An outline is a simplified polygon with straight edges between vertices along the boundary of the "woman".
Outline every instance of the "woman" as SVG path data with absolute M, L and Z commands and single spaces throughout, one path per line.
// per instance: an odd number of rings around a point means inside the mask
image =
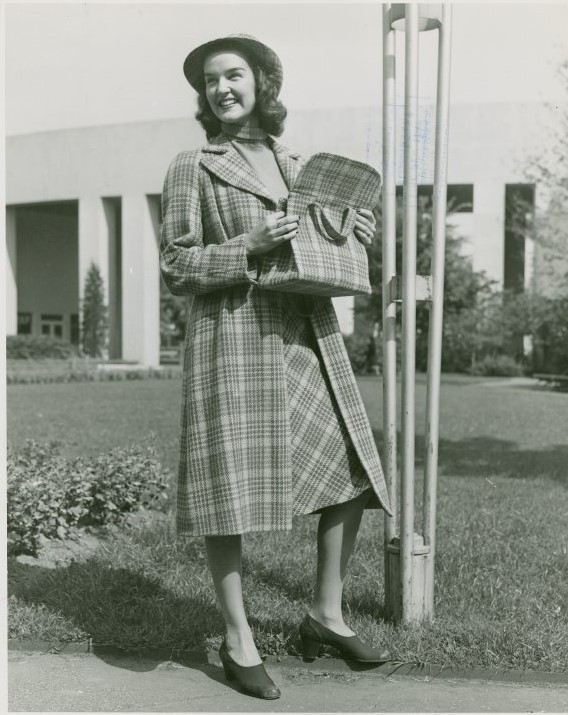
M 301 166 L 300 157 L 272 139 L 282 133 L 286 110 L 278 99 L 283 71 L 276 53 L 250 36 L 239 35 L 213 40 L 190 52 L 184 64 L 185 77 L 198 93 L 198 117 L 210 143 L 199 150 L 183 152 L 172 161 L 164 186 L 161 267 L 164 280 L 174 294 L 191 296 L 185 348 L 181 454 L 178 488 L 177 528 L 182 532 L 205 536 L 208 561 L 227 632 L 219 653 L 226 675 L 248 694 L 271 699 L 281 694 L 263 668 L 244 609 L 241 580 L 241 535 L 246 532 L 290 529 L 293 515 L 319 512 L 318 561 L 314 599 L 299 629 L 306 656 L 314 658 L 322 644 L 335 645 L 345 657 L 366 661 L 384 661 L 389 654 L 364 645 L 344 622 L 341 607 L 345 571 L 365 506 L 390 510 L 380 462 L 330 299 L 318 298 L 300 300 L 284 293 L 262 290 L 256 285 L 263 254 L 296 236 L 299 218 L 279 210 Z M 371 211 L 358 211 L 355 234 L 367 245 L 376 227 Z

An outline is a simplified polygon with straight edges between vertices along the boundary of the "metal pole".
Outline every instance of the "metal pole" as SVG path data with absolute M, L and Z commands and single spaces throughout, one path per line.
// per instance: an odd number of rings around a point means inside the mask
M 428 355 L 428 372 L 426 406 L 423 530 L 425 542 L 430 548 L 426 564 L 426 597 L 427 609 L 433 616 L 437 485 L 440 383 L 443 307 L 447 188 L 447 154 L 448 144 L 451 35 L 451 3 L 443 6 L 442 20 L 439 32 L 435 151 L 432 227 L 432 300 L 430 311 Z
M 396 536 L 398 503 L 397 453 L 396 352 L 396 304 L 390 295 L 390 285 L 396 274 L 396 181 L 395 158 L 396 107 L 395 50 L 395 33 L 391 26 L 390 4 L 384 4 L 383 9 L 383 183 L 382 206 L 382 288 L 383 366 L 383 418 L 384 456 L 383 463 L 393 516 L 385 518 L 385 556 L 387 555 L 386 546 Z M 388 600 L 389 589 L 385 588 Z
M 418 4 L 407 2 L 405 10 L 405 98 L 403 231 L 402 302 L 402 409 L 401 419 L 402 441 L 402 486 L 401 539 L 401 566 L 402 622 L 412 621 L 411 607 L 413 578 L 415 449 L 415 342 L 416 320 L 416 259 L 417 229 L 417 136 L 418 100 Z

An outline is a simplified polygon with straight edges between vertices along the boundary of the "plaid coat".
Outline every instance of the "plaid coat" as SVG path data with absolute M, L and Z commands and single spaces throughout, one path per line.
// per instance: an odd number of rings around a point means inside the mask
M 218 535 L 292 528 L 292 515 L 312 511 L 354 496 L 324 474 L 306 474 L 296 459 L 296 481 L 292 481 L 293 444 L 303 439 L 291 431 L 307 429 L 310 425 L 294 426 L 290 419 L 291 400 L 300 401 L 310 386 L 306 362 L 300 357 L 296 370 L 298 379 L 294 384 L 286 373 L 286 361 L 308 353 L 325 373 L 330 395 L 323 395 L 321 386 L 309 398 L 312 406 L 319 396 L 332 400 L 340 414 L 368 486 L 372 486 L 382 508 L 390 513 L 387 491 L 376 447 L 330 299 L 316 297 L 308 320 L 321 360 L 314 359 L 315 351 L 289 353 L 294 346 L 286 335 L 291 318 L 285 294 L 263 290 L 257 286 L 257 262 L 245 252 L 245 234 L 269 213 L 277 210 L 277 203 L 226 136 L 221 135 L 200 150 L 181 152 L 171 163 L 164 183 L 161 249 L 161 271 L 165 282 L 173 294 L 191 296 L 185 346 L 177 520 L 178 529 L 197 535 Z M 302 165 L 299 156 L 270 139 L 271 147 L 289 188 Z M 308 444 L 305 453 L 318 452 L 319 444 Z M 311 410 L 311 422 L 316 423 L 319 412 Z M 291 396 L 292 383 L 299 397 Z M 309 404 L 299 408 L 310 411 Z

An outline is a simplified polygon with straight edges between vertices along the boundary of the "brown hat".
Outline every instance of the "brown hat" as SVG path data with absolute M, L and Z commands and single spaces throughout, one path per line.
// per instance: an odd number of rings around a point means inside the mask
M 225 37 L 219 38 L 206 42 L 190 52 L 186 58 L 183 67 L 184 74 L 187 80 L 196 91 L 202 90 L 204 86 L 203 67 L 206 56 L 217 49 L 236 49 L 260 64 L 276 83 L 278 93 L 281 89 L 283 78 L 283 69 L 279 58 L 273 50 L 255 38 L 245 34 L 234 34 Z

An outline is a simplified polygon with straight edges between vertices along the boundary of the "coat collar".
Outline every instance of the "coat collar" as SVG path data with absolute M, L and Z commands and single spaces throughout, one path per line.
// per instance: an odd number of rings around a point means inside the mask
M 224 181 L 239 188 L 270 200 L 276 204 L 276 198 L 271 195 L 261 181 L 254 170 L 235 148 L 228 137 L 224 134 L 220 134 L 212 140 L 209 144 L 202 148 L 201 163 L 208 170 Z M 268 141 L 273 151 L 288 188 L 291 189 L 300 168 L 299 154 L 292 152 L 269 136 Z

